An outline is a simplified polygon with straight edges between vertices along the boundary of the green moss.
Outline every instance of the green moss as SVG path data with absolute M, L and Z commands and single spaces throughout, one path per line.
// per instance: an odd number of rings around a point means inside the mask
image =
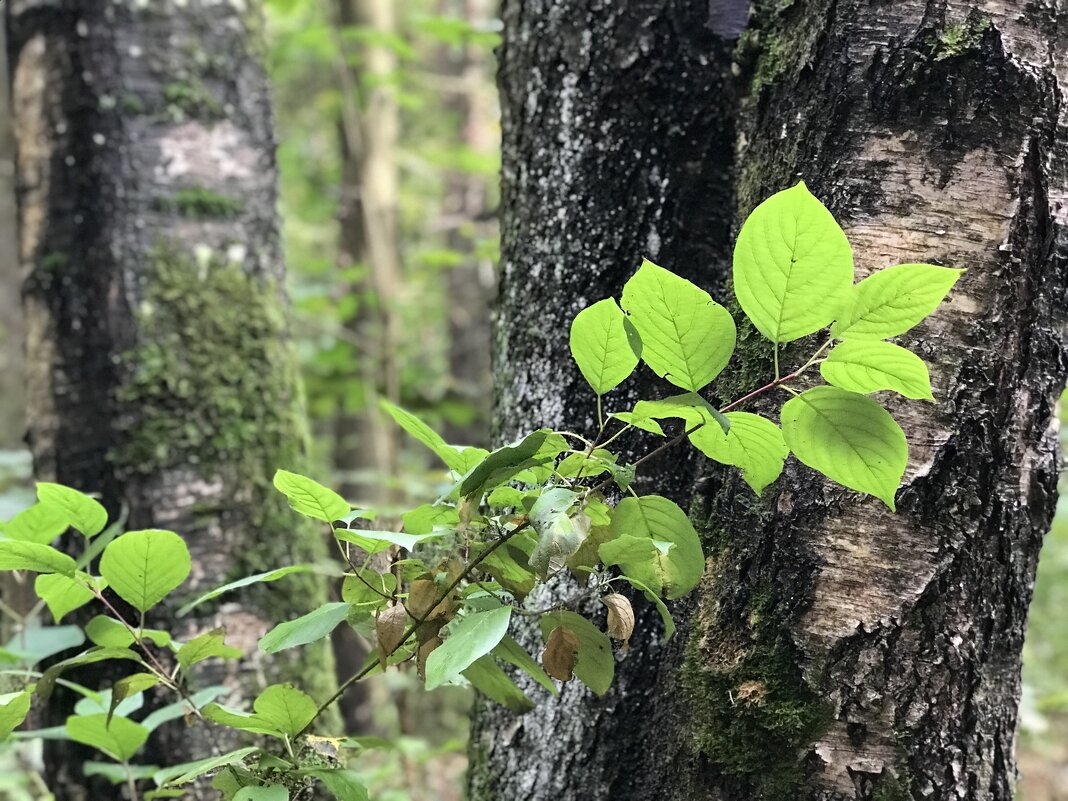
M 194 259 L 165 244 L 151 252 L 144 299 L 136 313 L 141 343 L 124 355 L 125 379 L 115 398 L 121 405 L 120 443 L 110 455 L 120 475 L 156 475 L 171 469 L 201 470 L 206 480 L 223 480 L 232 494 L 199 501 L 193 517 L 209 519 L 248 547 L 234 554 L 229 574 L 222 581 L 290 564 L 321 559 L 326 548 L 317 526 L 297 516 L 270 483 L 276 468 L 302 469 L 307 436 L 297 363 L 288 340 L 283 305 L 276 282 L 247 275 L 241 266 L 217 257 Z M 298 573 L 285 579 L 284 590 L 265 584 L 248 590 L 249 605 L 278 622 L 303 614 L 327 599 L 322 577 Z M 328 640 L 316 646 L 272 656 L 271 680 L 293 680 L 318 700 L 328 696 L 334 683 Z
M 43 271 L 49 273 L 55 273 L 63 271 L 70 264 L 70 259 L 68 254 L 61 252 L 51 252 L 41 257 L 39 264 L 39 268 Z
M 222 105 L 202 82 L 194 79 L 187 82 L 175 82 L 166 85 L 163 90 L 163 96 L 171 116 L 180 119 L 190 118 L 195 119 L 209 120 L 220 119 L 223 115 Z
M 735 651 L 699 630 L 689 643 L 681 684 L 688 696 L 687 707 L 692 713 L 692 747 L 723 773 L 749 781 L 757 799 L 783 801 L 794 798 L 807 780 L 800 765 L 801 756 L 832 719 L 832 709 L 803 682 L 792 645 L 785 634 L 778 634 L 765 618 L 771 598 L 767 593 L 754 593 L 749 620 L 756 619 L 755 642 L 738 647 Z M 725 650 L 725 654 L 707 654 L 708 645 Z
M 989 29 L 991 22 L 990 18 L 973 12 L 965 21 L 948 25 L 937 38 L 933 47 L 933 57 L 936 62 L 945 60 L 961 55 L 978 47 L 985 33 Z
M 132 94 L 125 94 L 120 98 L 119 107 L 124 114 L 132 116 L 140 115 L 146 112 L 146 104 L 140 96 Z
M 239 200 L 204 188 L 195 187 L 180 190 L 169 196 L 155 198 L 154 207 L 160 211 L 177 213 L 184 217 L 193 218 L 226 218 L 233 217 L 240 213 L 243 207 Z

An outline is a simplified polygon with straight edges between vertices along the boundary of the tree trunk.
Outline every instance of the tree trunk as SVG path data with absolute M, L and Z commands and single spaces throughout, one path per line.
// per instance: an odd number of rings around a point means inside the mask
M 502 266 L 494 365 L 498 441 L 543 425 L 588 432 L 597 430 L 595 399 L 568 356 L 569 323 L 585 305 L 618 292 L 644 255 L 716 292 L 727 276 L 728 238 L 734 214 L 730 182 L 735 138 L 730 115 L 730 40 L 711 28 L 705 5 L 675 1 L 598 3 L 507 0 L 504 4 L 504 42 L 499 54 L 503 133 Z M 524 688 L 543 703 L 520 719 L 482 700 L 476 706 L 471 748 L 470 793 L 478 801 L 634 798 L 650 773 L 649 796 L 662 799 L 651 772 L 671 769 L 671 753 L 662 749 L 658 684 L 678 658 L 680 639 L 664 645 L 656 611 L 638 603 L 638 629 L 627 657 L 618 664 L 615 688 L 601 700 L 570 683 L 557 700 L 524 683 Z M 639 478 L 638 492 L 655 492 L 684 502 L 690 497 L 696 461 L 682 449 L 670 459 L 655 463 Z M 639 396 L 668 395 L 651 371 L 642 371 L 604 401 L 606 410 L 625 410 Z M 529 630 L 519 635 L 526 645 L 538 649 L 539 635 Z M 574 588 L 555 587 L 558 596 L 574 595 Z
M 258 51 L 259 5 L 202 1 L 119 4 L 102 0 L 12 0 L 6 9 L 18 154 L 19 243 L 27 329 L 29 437 L 38 477 L 102 493 L 112 513 L 129 508 L 128 528 L 164 527 L 182 533 L 192 553 L 194 570 L 183 591 L 193 594 L 233 577 L 321 556 L 319 532 L 303 528 L 270 483 L 274 468 L 301 464 L 306 436 L 297 366 L 288 339 L 283 261 L 275 210 L 276 182 L 271 107 Z M 228 640 L 250 654 L 239 669 L 211 667 L 199 677 L 202 685 L 222 681 L 249 692 L 260 680 L 299 675 L 303 688 L 322 698 L 334 681 L 325 644 L 261 664 L 255 642 L 273 623 L 310 609 L 323 595 L 320 579 L 290 577 L 283 592 L 266 587 L 231 597 L 175 624 L 178 638 L 219 624 L 226 627 Z M 159 730 L 143 757 L 166 765 L 209 753 L 202 728 L 183 731 L 181 725 Z M 47 761 L 57 799 L 81 799 L 89 792 L 66 743 L 52 743 Z M 100 676 L 79 674 L 91 687 Z
M 0 25 L 0 450 L 9 450 L 21 447 L 24 413 L 21 312 L 18 287 L 19 282 L 15 243 L 16 216 L 14 198 L 14 146 L 13 133 L 10 127 L 10 109 L 6 60 L 2 56 L 5 50 L 3 29 Z
M 708 569 L 693 613 L 672 647 L 655 652 L 646 645 L 620 659 L 623 682 L 598 703 L 573 690 L 525 718 L 493 728 L 482 718 L 472 782 L 480 798 L 526 798 L 895 801 L 912 798 L 1000 801 L 1012 798 L 1020 652 L 1039 545 L 1055 508 L 1058 459 L 1054 403 L 1064 377 L 1065 240 L 1064 91 L 1065 14 L 1048 4 L 899 2 L 893 3 L 827 2 L 759 3 L 736 55 L 749 94 L 739 110 L 738 221 L 766 196 L 803 178 L 839 218 L 853 243 L 859 277 L 896 263 L 922 261 L 969 268 L 947 306 L 904 338 L 931 366 L 937 404 L 890 403 L 912 446 L 897 514 L 821 479 L 791 460 L 781 481 L 758 501 L 730 471 L 713 467 L 697 485 L 694 516 L 704 522 Z M 716 388 L 725 397 L 765 375 L 771 349 L 743 328 L 730 382 Z M 513 386 L 534 424 L 558 422 L 546 380 Z M 575 208 L 601 207 L 611 187 L 571 183 L 561 186 Z M 529 216 L 535 192 L 507 196 L 505 231 Z M 509 360 L 533 344 L 504 318 L 501 337 Z M 532 91 L 553 61 L 542 51 L 521 80 Z M 513 113 L 540 96 L 525 90 L 504 95 Z M 567 351 L 558 341 L 542 357 L 557 363 Z M 506 17 L 511 42 L 524 30 L 515 17 Z M 601 296 L 617 287 L 585 276 Z M 551 259 L 536 256 L 541 278 L 551 271 Z M 504 296 L 528 290 L 513 279 Z M 566 228 L 550 242 L 566 249 Z M 518 167 L 506 150 L 506 173 Z M 584 277 L 577 264 L 567 281 Z

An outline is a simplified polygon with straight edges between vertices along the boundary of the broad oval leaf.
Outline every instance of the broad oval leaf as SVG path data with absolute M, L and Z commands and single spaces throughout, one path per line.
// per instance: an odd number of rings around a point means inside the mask
M 677 504 L 661 496 L 650 495 L 638 498 L 630 497 L 623 499 L 613 512 L 611 526 L 614 538 L 600 546 L 599 553 L 604 563 L 618 565 L 624 574 L 633 577 L 658 594 L 672 600 L 682 597 L 695 587 L 703 574 L 705 563 L 700 540 L 687 515 Z
M 88 538 L 94 536 L 104 529 L 107 523 L 107 513 L 102 504 L 84 493 L 59 484 L 40 482 L 37 486 L 37 496 L 41 502 L 63 513 L 66 517 L 69 524 Z
M 571 352 L 583 376 L 598 395 L 603 395 L 629 377 L 638 363 L 641 352 L 641 341 L 636 330 L 613 298 L 608 298 L 583 309 L 572 321 L 569 340 Z
M 39 502 L 19 513 L 4 525 L 2 529 L 4 536 L 9 539 L 27 541 L 43 544 L 49 544 L 69 527 L 69 518 L 66 512 L 50 504 Z
M 614 676 L 615 660 L 609 638 L 588 620 L 580 615 L 569 611 L 557 611 L 544 614 L 538 624 L 546 642 L 554 630 L 562 626 L 571 632 L 578 640 L 578 655 L 577 662 L 574 666 L 574 674 L 597 695 L 604 695 L 611 685 Z
M 820 372 L 829 383 L 842 389 L 863 394 L 884 390 L 891 390 L 911 399 L 924 400 L 934 400 L 927 366 L 916 354 L 895 344 L 882 341 L 848 340 L 837 345 L 820 365 Z
M 852 286 L 854 271 L 852 250 L 845 234 L 826 207 L 801 182 L 791 188 L 777 193 L 760 204 L 742 225 L 734 250 L 733 267 L 734 289 L 740 305 L 757 329 L 775 343 L 789 342 L 815 332 L 831 323 L 837 310 Z
M 455 679 L 478 659 L 492 651 L 501 641 L 507 633 L 512 610 L 510 606 L 502 606 L 496 609 L 466 615 L 450 624 L 448 631 L 449 635 L 442 645 L 432 652 L 426 660 L 426 689 L 431 690 Z
M 21 725 L 28 715 L 31 706 L 32 694 L 28 691 L 22 691 L 8 694 L 0 695 L 0 742 L 6 740 L 17 727 Z
M 745 412 L 730 412 L 725 415 L 730 420 L 730 430 L 725 433 L 717 426 L 705 426 L 689 435 L 691 443 L 710 458 L 723 464 L 732 465 L 742 469 L 744 479 L 757 495 L 761 494 L 764 488 L 777 479 L 781 473 L 789 451 L 779 427 L 771 421 L 757 415 Z
M 289 471 L 278 469 L 273 479 L 274 486 L 287 497 L 291 508 L 301 514 L 324 522 L 331 523 L 344 517 L 351 511 L 350 505 L 337 493 L 305 476 Z
M 85 605 L 95 597 L 88 585 L 100 586 L 106 583 L 102 581 L 98 582 L 86 573 L 77 572 L 74 577 L 61 574 L 42 574 L 37 576 L 34 587 L 36 595 L 46 603 L 53 617 L 54 622 L 58 624 L 65 615 Z
M 642 346 L 641 357 L 657 375 L 686 390 L 697 391 L 713 381 L 728 363 L 736 344 L 736 326 L 729 312 L 713 300 L 709 294 L 688 281 L 646 260 L 625 285 L 622 294 L 622 305 L 640 335 Z
M 307 694 L 289 684 L 278 684 L 267 687 L 255 700 L 253 706 L 256 717 L 267 724 L 291 737 L 297 737 L 314 719 L 317 712 L 317 705 Z
M 225 644 L 225 631 L 221 628 L 217 628 L 201 634 L 182 645 L 177 652 L 177 657 L 179 664 L 183 670 L 187 670 L 194 665 L 211 658 L 233 659 L 243 657 L 241 649 Z
M 72 577 L 76 571 L 76 563 L 72 558 L 50 546 L 27 541 L 0 541 L 0 571 L 11 570 L 24 570 L 40 573 L 58 573 Z
M 71 739 L 99 750 L 120 762 L 128 760 L 134 756 L 150 735 L 148 729 L 140 724 L 121 717 L 112 718 L 109 725 L 107 713 L 84 716 L 72 716 L 67 719 L 66 730 Z
M 329 635 L 346 617 L 351 607 L 350 603 L 332 602 L 323 605 L 311 612 L 294 620 L 280 623 L 259 640 L 259 649 L 267 653 L 274 653 L 278 651 L 315 642 Z
M 877 403 L 862 395 L 833 387 L 825 387 L 811 389 L 790 400 L 783 406 L 781 417 L 783 432 L 787 444 L 800 461 L 846 487 L 879 497 L 891 510 L 895 510 L 895 494 L 908 462 L 908 446 L 904 433 L 888 412 Z
M 843 303 L 831 332 L 834 337 L 842 339 L 884 339 L 897 336 L 909 330 L 934 311 L 965 271 L 927 264 L 903 264 L 879 271 L 869 276 L 856 285 Z
M 118 537 L 106 547 L 100 561 L 100 572 L 112 590 L 133 607 L 144 614 L 185 581 L 189 574 L 191 565 L 188 548 L 180 536 L 171 531 L 150 529 L 130 532 Z

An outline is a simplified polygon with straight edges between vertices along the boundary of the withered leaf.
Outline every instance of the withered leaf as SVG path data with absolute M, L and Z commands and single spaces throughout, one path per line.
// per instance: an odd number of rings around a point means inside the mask
M 381 611 L 376 619 L 375 628 L 381 662 L 384 669 L 387 662 L 387 658 L 399 647 L 403 640 L 407 622 L 407 614 L 403 606 L 397 605 Z
M 442 639 L 436 635 L 420 645 L 417 654 L 417 671 L 420 679 L 425 680 L 425 668 L 427 659 L 432 652 L 442 644 Z
M 611 638 L 622 642 L 624 651 L 628 646 L 629 640 L 634 630 L 635 624 L 635 618 L 632 606 L 628 598 L 618 593 L 614 593 L 601 597 L 601 602 L 608 608 L 607 627 L 607 633 Z
M 552 677 L 565 682 L 573 678 L 574 669 L 577 663 L 580 640 L 572 631 L 563 626 L 559 626 L 551 632 L 546 643 L 545 649 L 542 655 L 542 664 L 546 672 Z

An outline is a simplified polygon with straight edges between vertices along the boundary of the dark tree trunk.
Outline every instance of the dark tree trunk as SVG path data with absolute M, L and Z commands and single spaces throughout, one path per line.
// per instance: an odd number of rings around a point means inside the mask
M 507 0 L 503 9 L 505 29 L 499 72 L 503 123 L 502 268 L 494 367 L 499 441 L 544 424 L 577 431 L 597 431 L 595 400 L 567 354 L 570 319 L 585 305 L 618 292 L 644 255 L 716 292 L 727 278 L 728 237 L 733 220 L 731 181 L 734 135 L 731 119 L 730 54 L 733 42 L 712 31 L 704 4 L 672 1 L 599 3 Z M 664 669 L 677 662 L 680 639 L 664 646 L 657 612 L 639 605 L 639 629 L 627 658 L 619 662 L 615 689 L 599 701 L 572 683 L 556 701 L 541 693 L 542 706 L 520 719 L 479 701 L 472 734 L 470 792 L 477 801 L 548 800 L 631 798 L 658 762 L 667 770 L 672 756 L 661 748 L 663 728 L 657 691 Z M 685 502 L 691 493 L 696 460 L 682 450 L 642 475 L 638 492 L 656 492 Z M 638 378 L 605 400 L 606 410 L 624 410 L 640 394 L 658 397 L 660 382 L 645 369 Z M 533 648 L 538 635 L 527 631 L 525 638 Z M 652 783 L 649 797 L 664 798 Z
M 704 521 L 708 571 L 678 643 L 659 651 L 645 644 L 620 659 L 623 682 L 599 703 L 574 690 L 510 725 L 483 715 L 475 741 L 474 787 L 483 798 L 871 801 L 903 800 L 1008 801 L 1015 785 L 1014 748 L 1022 639 L 1038 550 L 1054 510 L 1058 461 L 1054 401 L 1064 379 L 1065 240 L 1065 15 L 1051 4 L 905 2 L 828 2 L 760 3 L 736 56 L 749 92 L 739 111 L 738 221 L 763 198 L 803 177 L 841 220 L 854 245 L 859 275 L 909 260 L 969 268 L 948 304 L 905 338 L 931 365 L 937 404 L 890 403 L 912 446 L 897 514 L 824 481 L 791 460 L 780 483 L 758 502 L 737 478 L 716 467 L 698 483 L 694 516 Z M 588 301 L 618 288 L 600 279 L 595 262 L 562 263 L 554 254 L 569 245 L 564 225 L 543 240 L 527 235 L 513 246 L 529 260 L 522 274 L 508 273 L 501 337 L 506 365 L 535 350 L 550 364 L 567 354 L 562 339 L 546 346 L 533 322 L 517 329 L 509 299 L 568 283 L 597 286 Z M 558 74 L 553 53 L 542 52 L 522 65 L 506 61 L 502 78 L 511 115 L 548 103 L 565 108 L 566 85 L 546 92 L 541 80 Z M 555 370 L 541 379 L 516 371 L 500 390 L 520 400 L 504 404 L 504 424 L 560 422 Z M 567 148 L 549 149 L 571 209 L 615 208 L 626 197 L 611 183 L 577 183 Z M 520 191 L 511 175 L 536 148 L 506 151 L 506 233 L 527 225 L 541 190 Z M 726 397 L 763 376 L 771 349 L 743 332 Z M 520 41 L 526 20 L 506 16 L 508 42 Z M 647 126 L 679 110 L 666 98 Z M 598 30 L 575 12 L 568 28 Z M 723 261 L 726 247 L 699 266 Z M 561 33 L 528 42 L 567 41 Z M 630 231 L 633 218 L 609 229 Z
M 259 5 L 201 1 L 116 4 L 107 0 L 14 0 L 6 4 L 18 158 L 20 250 L 27 329 L 29 436 L 38 477 L 102 493 L 111 511 L 129 508 L 129 528 L 165 527 L 181 533 L 192 552 L 194 572 L 184 589 L 193 593 L 235 577 L 321 555 L 319 532 L 302 528 L 269 481 L 274 468 L 301 464 L 305 435 L 298 371 L 288 341 L 283 261 L 275 210 L 276 184 L 271 106 L 258 50 Z M 238 671 L 215 667 L 204 671 L 201 683 L 232 682 L 250 692 L 259 680 L 297 674 L 312 695 L 326 695 L 333 679 L 325 643 L 291 658 L 259 664 L 255 641 L 274 623 L 311 608 L 323 595 L 319 580 L 290 577 L 285 588 L 232 595 L 223 605 L 179 622 L 178 637 L 220 624 L 250 658 Z M 156 734 L 143 759 L 169 764 L 209 753 L 202 729 L 183 730 L 179 724 Z M 80 799 L 88 792 L 66 744 L 53 743 L 47 760 L 57 799 Z

